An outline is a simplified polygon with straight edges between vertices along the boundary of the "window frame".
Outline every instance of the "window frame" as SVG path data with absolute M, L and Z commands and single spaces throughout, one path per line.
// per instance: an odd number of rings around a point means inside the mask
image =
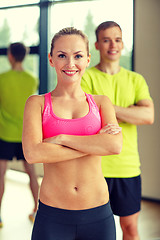
M 49 39 L 48 40 L 50 28 L 49 24 L 50 14 L 50 9 L 51 5 L 56 4 L 71 2 L 73 1 L 69 0 L 58 0 L 54 1 L 44 0 L 39 0 L 41 1 L 37 3 L 8 6 L 4 7 L 0 7 L 0 10 L 4 10 L 16 8 L 28 7 L 39 6 L 40 10 L 39 29 L 39 36 L 40 42 L 39 40 L 39 45 L 35 46 L 30 46 L 30 53 L 28 54 L 35 54 L 39 55 L 39 77 L 40 81 L 39 90 L 39 94 L 43 94 L 47 92 L 48 92 L 48 78 L 49 74 L 48 63 L 48 53 Z M 134 15 L 135 17 L 135 0 L 133 0 L 133 39 L 132 58 L 131 57 L 132 65 L 132 70 L 134 70 L 134 44 L 135 36 L 134 38 L 135 26 L 135 20 Z M 4 56 L 7 55 L 7 48 L 0 48 L 0 56 Z M 77 0 L 73 2 L 91 1 L 95 1 L 93 0 Z

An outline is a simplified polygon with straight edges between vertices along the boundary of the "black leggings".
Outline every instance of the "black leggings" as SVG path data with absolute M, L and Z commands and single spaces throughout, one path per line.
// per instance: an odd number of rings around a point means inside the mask
M 39 201 L 39 208 L 36 217 L 33 229 L 32 236 L 32 240 L 116 240 L 116 235 L 115 224 L 112 211 L 109 203 L 98 207 L 85 210 L 65 210 L 48 206 Z

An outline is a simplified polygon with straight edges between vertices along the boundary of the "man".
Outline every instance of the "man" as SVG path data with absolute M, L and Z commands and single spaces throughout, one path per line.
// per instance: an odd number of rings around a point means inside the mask
M 110 195 L 111 206 L 114 214 L 120 216 L 120 223 L 123 233 L 123 240 L 139 240 L 138 227 L 138 218 L 140 210 L 141 196 L 141 176 L 140 165 L 137 142 L 137 129 L 136 125 L 152 124 L 154 120 L 154 108 L 145 79 L 139 74 L 121 67 L 119 63 L 122 49 L 123 50 L 122 31 L 119 25 L 112 21 L 107 21 L 99 25 L 96 30 L 96 41 L 95 46 L 100 54 L 100 62 L 94 67 L 87 70 L 83 76 L 82 85 L 83 90 L 89 93 L 108 96 L 114 105 L 116 116 L 122 129 L 123 139 L 123 145 L 122 152 L 118 155 L 102 157 L 102 167 L 104 176 L 108 184 Z
M 36 92 L 38 87 L 38 79 L 33 76 L 29 73 L 23 69 L 23 61 L 25 58 L 27 52 L 27 48 L 21 43 L 14 43 L 9 46 L 8 51 L 8 59 L 10 63 L 12 69 L 7 72 L 0 74 L 0 209 L 1 211 L 2 196 L 3 198 L 5 181 L 4 179 L 7 167 L 8 160 L 12 160 L 14 157 L 18 160 L 23 160 L 23 163 L 25 170 L 29 177 L 30 181 L 30 186 L 34 201 L 34 208 L 33 213 L 29 215 L 30 220 L 34 221 L 34 216 L 37 209 L 38 189 L 39 189 L 37 179 L 33 165 L 29 165 L 25 160 L 22 149 L 22 135 L 23 119 L 23 115 L 25 103 L 28 97 Z M 0 214 L 0 227 L 4 226 Z

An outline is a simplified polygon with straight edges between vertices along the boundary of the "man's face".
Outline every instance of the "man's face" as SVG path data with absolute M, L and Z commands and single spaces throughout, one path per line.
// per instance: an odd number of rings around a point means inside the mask
M 122 33 L 119 27 L 112 27 L 105 30 L 101 30 L 99 33 L 98 38 L 98 42 L 95 43 L 95 45 L 96 49 L 100 51 L 100 55 L 102 60 L 110 62 L 119 60 L 120 56 L 121 56 L 121 52 L 123 48 L 122 35 Z

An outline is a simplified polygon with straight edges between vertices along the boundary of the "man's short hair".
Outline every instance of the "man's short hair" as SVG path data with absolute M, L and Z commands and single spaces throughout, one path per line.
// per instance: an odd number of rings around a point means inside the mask
M 10 44 L 10 46 L 8 48 L 8 52 L 10 52 L 12 56 L 13 56 L 17 63 L 18 62 L 22 62 L 24 59 L 29 50 L 24 44 L 19 42 L 17 42 Z
M 96 35 L 96 39 L 98 43 L 98 37 L 99 33 L 101 30 L 105 30 L 109 28 L 116 27 L 120 27 L 118 28 L 122 31 L 121 27 L 115 22 L 113 21 L 108 21 L 101 23 L 96 29 L 95 33 Z

